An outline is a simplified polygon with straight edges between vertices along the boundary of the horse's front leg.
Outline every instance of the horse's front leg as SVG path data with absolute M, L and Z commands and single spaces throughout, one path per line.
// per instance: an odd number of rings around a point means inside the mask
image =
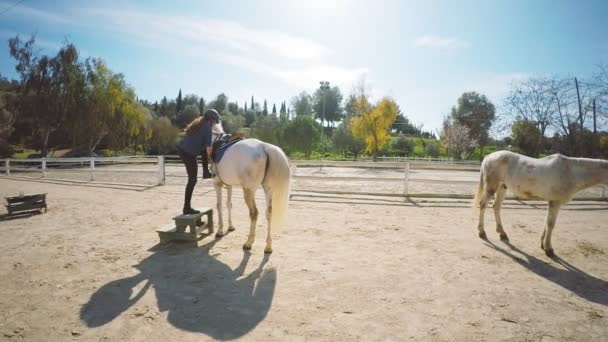
M 250 219 L 250 229 L 248 238 L 246 242 L 243 246 L 243 249 L 247 250 L 251 249 L 253 243 L 255 239 L 255 231 L 257 222 L 258 212 L 255 201 L 255 190 L 249 189 L 243 189 L 244 193 L 245 202 L 249 209 Z
M 231 232 L 235 230 L 235 227 L 233 226 L 232 217 L 231 212 L 232 214 L 232 186 L 227 186 L 227 200 L 226 205 L 227 203 L 228 219 L 229 223 L 228 232 Z
M 216 237 L 221 237 L 224 235 L 223 228 L 222 204 L 222 186 L 220 182 L 216 181 L 215 183 L 214 181 L 214 187 L 216 194 L 216 204 L 218 216 L 218 230 L 216 234 Z
M 549 201 L 549 205 L 546 218 L 545 227 L 542 238 L 541 243 L 541 247 L 545 252 L 548 257 L 552 257 L 555 255 L 552 247 L 551 238 L 552 232 L 554 228 L 559 210 L 560 210 L 562 203 L 558 201 Z

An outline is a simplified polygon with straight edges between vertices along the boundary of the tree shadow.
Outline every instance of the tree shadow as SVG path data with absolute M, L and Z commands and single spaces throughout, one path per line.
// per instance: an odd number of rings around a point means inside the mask
M 266 254 L 258 267 L 248 274 L 244 274 L 251 254 L 245 251 L 239 266 L 233 270 L 210 254 L 210 250 L 219 239 L 197 248 L 192 248 L 190 244 L 181 244 L 158 245 L 150 250 L 155 252 L 136 266 L 140 273 L 134 276 L 109 282 L 98 289 L 81 309 L 80 314 L 81 320 L 89 327 L 98 327 L 106 324 L 119 316 L 139 300 L 152 285 L 155 289 L 159 312 L 168 311 L 168 321 L 174 326 L 184 330 L 203 333 L 215 339 L 228 340 L 243 336 L 256 327 L 266 316 L 270 308 L 274 294 L 277 278 L 276 270 L 272 268 L 264 269 L 270 257 Z
M 580 297 L 592 302 L 604 305 L 608 305 L 608 282 L 602 279 L 593 276 L 579 269 L 557 256 L 550 258 L 554 261 L 564 267 L 564 269 L 558 268 L 537 258 L 522 251 L 508 242 L 504 242 L 510 249 L 510 251 L 500 247 L 488 240 L 484 240 L 487 246 L 509 257 L 528 270 L 558 285 Z

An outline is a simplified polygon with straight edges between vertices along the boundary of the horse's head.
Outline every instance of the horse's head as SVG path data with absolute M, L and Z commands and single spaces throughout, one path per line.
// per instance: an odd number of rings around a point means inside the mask
M 221 122 L 218 122 L 212 126 L 212 130 L 213 140 L 217 139 L 219 137 L 225 133 L 222 126 Z

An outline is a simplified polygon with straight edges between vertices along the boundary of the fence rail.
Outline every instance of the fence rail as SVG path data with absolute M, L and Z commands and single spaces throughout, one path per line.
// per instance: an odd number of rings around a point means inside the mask
M 478 184 L 478 180 L 439 179 L 419 178 L 411 177 L 412 163 L 407 162 L 402 165 L 403 177 L 375 177 L 341 176 L 323 176 L 297 175 L 296 172 L 298 166 L 292 163 L 292 178 L 302 180 L 308 180 L 328 182 L 388 182 L 401 183 L 403 188 L 399 196 L 410 197 L 435 197 L 458 198 L 472 198 L 471 194 L 440 194 L 418 193 L 411 193 L 408 185 L 413 183 L 428 184 L 451 185 L 466 185 L 472 188 Z M 608 200 L 608 187 L 600 185 L 592 188 L 601 189 L 601 197 L 587 198 L 591 200 Z M 345 193 L 342 191 L 328 191 L 324 190 L 323 193 Z M 393 196 L 397 194 L 374 193 L 373 195 L 382 195 Z M 358 194 L 355 192 L 345 192 L 349 194 Z M 507 197 L 514 200 L 517 197 Z M 359 194 L 372 194 L 362 192 Z
M 156 174 L 156 182 L 159 186 L 165 183 L 165 177 L 164 156 L 151 156 L 147 157 L 133 156 L 135 157 L 96 157 L 74 158 L 49 158 L 27 159 L 4 159 L 0 166 L 0 172 L 10 177 L 12 173 L 39 173 L 42 178 L 46 178 L 50 169 L 54 172 L 72 172 L 76 169 L 89 172 L 89 181 L 95 181 L 97 173 L 152 173 Z M 118 165 L 130 165 L 141 164 L 156 165 L 156 167 L 150 168 L 103 168 Z

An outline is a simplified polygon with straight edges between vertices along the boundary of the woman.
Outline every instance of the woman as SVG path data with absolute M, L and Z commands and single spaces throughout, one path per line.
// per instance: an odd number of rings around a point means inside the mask
M 183 214 L 194 214 L 201 212 L 191 207 L 191 200 L 193 191 L 197 181 L 197 156 L 202 154 L 203 179 L 207 179 L 213 176 L 209 170 L 208 166 L 211 155 L 212 133 L 212 127 L 220 122 L 221 118 L 217 111 L 213 109 L 208 109 L 203 116 L 196 119 L 189 124 L 185 130 L 186 133 L 182 140 L 178 143 L 177 147 L 180 156 L 186 168 L 188 179 L 185 191 L 185 197 L 183 209 Z

